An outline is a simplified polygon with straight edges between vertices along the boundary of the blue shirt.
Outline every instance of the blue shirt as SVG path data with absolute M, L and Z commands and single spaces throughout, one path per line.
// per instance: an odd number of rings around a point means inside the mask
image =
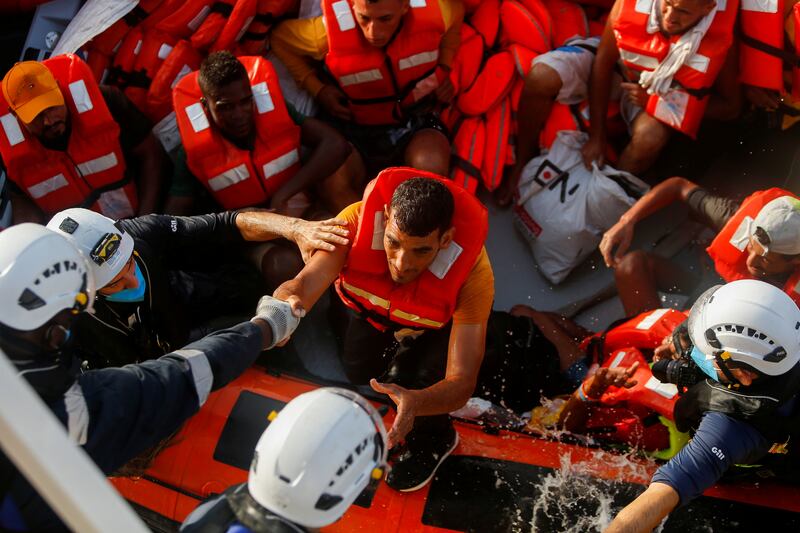
M 680 505 L 685 505 L 716 483 L 730 467 L 736 464 L 747 464 L 757 461 L 768 452 L 772 444 L 757 430 L 749 424 L 718 412 L 705 413 L 693 438 L 684 448 L 667 463 L 659 468 L 653 476 L 652 481 L 667 484 L 677 492 L 680 498 Z

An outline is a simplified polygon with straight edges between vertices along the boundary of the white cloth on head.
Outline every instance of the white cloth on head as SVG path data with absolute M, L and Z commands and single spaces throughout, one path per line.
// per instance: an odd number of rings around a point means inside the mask
M 670 46 L 670 50 L 655 70 L 642 72 L 639 79 L 639 84 L 651 95 L 656 94 L 660 96 L 666 95 L 671 88 L 674 75 L 695 55 L 705 35 L 712 23 L 719 7 L 716 6 L 693 27 L 680 36 L 676 43 Z M 650 35 L 661 31 L 660 16 L 661 3 L 665 0 L 653 0 L 647 24 L 647 31 Z

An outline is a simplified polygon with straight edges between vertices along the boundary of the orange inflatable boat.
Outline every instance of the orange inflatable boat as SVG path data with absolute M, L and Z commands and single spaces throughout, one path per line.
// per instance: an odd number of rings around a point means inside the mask
M 473 532 L 564 531 L 584 522 L 588 531 L 603 505 L 612 515 L 642 491 L 657 464 L 601 449 L 540 438 L 465 421 L 455 421 L 461 440 L 453 455 L 442 464 L 434 480 L 424 489 L 411 493 L 399 493 L 382 483 L 373 494 L 363 494 L 340 521 L 325 530 L 337 532 L 396 532 L 469 531 Z M 246 480 L 255 444 L 269 421 L 269 415 L 294 397 L 321 385 L 284 375 L 277 375 L 255 366 L 230 385 L 211 395 L 202 410 L 194 416 L 157 456 L 143 475 L 135 478 L 112 478 L 113 483 L 155 531 L 173 531 L 203 499 Z M 753 531 L 767 523 L 781 524 L 781 531 L 799 530 L 800 518 L 800 487 L 780 485 L 766 480 L 718 485 L 687 507 L 673 512 L 662 531 Z M 387 428 L 391 423 L 395 412 L 384 407 Z

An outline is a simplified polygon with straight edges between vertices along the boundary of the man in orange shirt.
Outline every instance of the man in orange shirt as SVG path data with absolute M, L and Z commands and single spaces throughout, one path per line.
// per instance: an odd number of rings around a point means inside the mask
M 405 165 L 443 175 L 449 174 L 450 145 L 437 111 L 439 105 L 449 103 L 455 93 L 448 74 L 460 43 L 460 31 L 464 8 L 458 0 L 322 0 L 322 16 L 310 19 L 289 20 L 276 27 L 271 36 L 271 47 L 300 86 L 316 99 L 327 118 L 355 146 L 361 157 L 355 156 L 349 170 L 354 180 L 362 179 L 390 166 Z
M 433 476 L 439 465 L 456 447 L 459 438 L 446 414 L 463 406 L 474 391 L 484 353 L 487 322 L 494 297 L 494 278 L 484 243 L 488 229 L 487 212 L 478 200 L 449 180 L 409 168 L 386 169 L 367 186 L 363 200 L 345 209 L 339 216 L 355 237 L 350 246 L 337 246 L 335 251 L 315 253 L 301 272 L 274 292 L 276 298 L 289 302 L 296 316 L 303 316 L 335 280 L 338 294 L 350 311 L 344 337 L 342 361 L 349 379 L 355 384 L 370 384 L 375 391 L 388 394 L 397 405 L 397 415 L 388 434 L 390 448 L 405 439 L 406 445 L 387 477 L 387 484 L 396 490 L 413 491 L 423 487 Z

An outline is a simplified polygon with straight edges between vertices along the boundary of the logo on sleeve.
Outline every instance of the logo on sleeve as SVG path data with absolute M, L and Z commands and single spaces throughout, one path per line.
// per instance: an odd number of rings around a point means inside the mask
M 724 460 L 725 456 L 723 452 L 723 451 L 716 447 L 712 447 L 711 449 L 712 453 L 716 456 L 721 460 Z

